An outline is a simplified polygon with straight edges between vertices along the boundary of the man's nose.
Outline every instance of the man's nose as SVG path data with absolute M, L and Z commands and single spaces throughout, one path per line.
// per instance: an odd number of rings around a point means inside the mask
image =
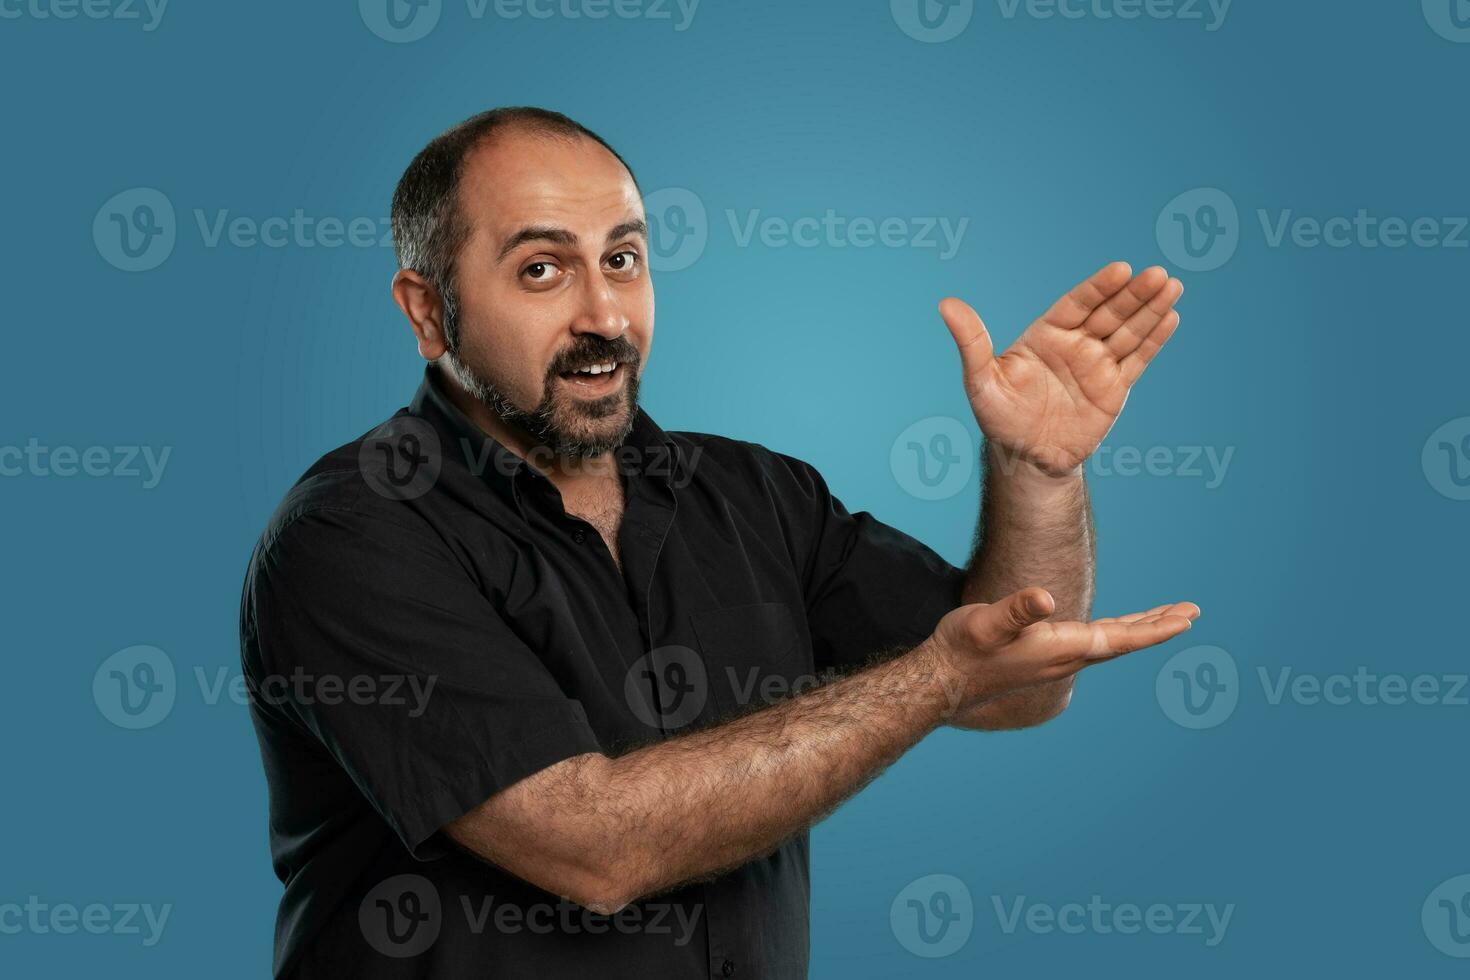
M 625 333 L 629 324 L 611 284 L 602 275 L 589 278 L 583 292 L 583 303 L 572 325 L 573 333 L 597 334 L 609 339 L 618 337 Z

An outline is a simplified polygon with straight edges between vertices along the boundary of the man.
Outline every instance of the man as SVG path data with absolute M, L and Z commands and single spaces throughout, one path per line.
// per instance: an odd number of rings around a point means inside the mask
M 1089 624 L 1093 538 L 1082 467 L 1121 410 L 1129 389 L 1175 328 L 1180 284 L 1161 269 L 1110 264 L 1068 293 L 998 359 L 978 315 L 954 298 L 939 308 L 960 349 L 966 390 L 990 448 L 980 533 L 965 571 L 866 513 L 849 514 L 810 465 L 755 445 L 704 434 L 664 432 L 636 405 L 655 315 L 641 196 L 630 169 L 599 137 L 558 113 L 518 107 L 478 115 L 434 140 L 409 166 L 394 195 L 392 222 L 401 267 L 392 288 L 429 366 L 412 404 L 371 433 L 321 458 L 288 493 L 254 552 L 242 601 L 242 657 L 271 795 L 271 853 L 286 888 L 277 923 L 274 971 L 280 977 L 804 977 L 808 962 L 808 828 L 940 724 L 989 730 L 1037 725 L 1063 711 L 1080 668 L 1178 635 L 1199 612 L 1188 602 Z

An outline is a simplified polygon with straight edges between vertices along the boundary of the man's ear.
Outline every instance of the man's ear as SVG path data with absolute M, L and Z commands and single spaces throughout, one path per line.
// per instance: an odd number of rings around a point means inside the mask
M 393 278 L 391 289 L 393 299 L 404 313 L 417 340 L 419 353 L 425 360 L 434 361 L 444 354 L 447 348 L 443 325 L 443 306 L 437 289 L 419 273 L 409 269 L 400 269 Z

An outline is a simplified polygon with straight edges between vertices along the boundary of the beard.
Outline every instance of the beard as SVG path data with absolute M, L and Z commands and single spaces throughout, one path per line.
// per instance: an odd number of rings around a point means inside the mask
M 490 375 L 474 352 L 465 352 L 456 331 L 445 333 L 453 339 L 444 356 L 448 368 L 463 388 L 508 424 L 519 428 L 560 457 L 595 458 L 620 446 L 630 434 L 637 412 L 640 356 L 636 348 L 623 337 L 610 339 L 594 335 L 581 336 L 573 345 L 556 356 L 547 370 L 539 403 L 531 408 L 520 407 Z M 562 373 L 577 366 L 614 360 L 628 375 L 617 390 L 597 399 L 583 399 L 565 396 L 556 384 Z

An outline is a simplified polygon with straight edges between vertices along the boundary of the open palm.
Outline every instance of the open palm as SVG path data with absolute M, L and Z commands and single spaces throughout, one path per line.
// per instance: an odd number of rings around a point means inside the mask
M 1075 287 L 1025 330 L 1011 347 L 997 358 L 989 335 L 977 312 L 953 296 L 941 302 L 940 311 L 960 350 L 966 394 L 985 437 L 1012 458 L 1023 459 L 1056 476 L 1079 467 L 1101 442 L 1121 412 L 1130 389 L 1177 327 L 1180 318 L 1174 307 L 1184 287 L 1161 267 L 1153 266 L 1133 277 L 1127 263 L 1112 262 Z

